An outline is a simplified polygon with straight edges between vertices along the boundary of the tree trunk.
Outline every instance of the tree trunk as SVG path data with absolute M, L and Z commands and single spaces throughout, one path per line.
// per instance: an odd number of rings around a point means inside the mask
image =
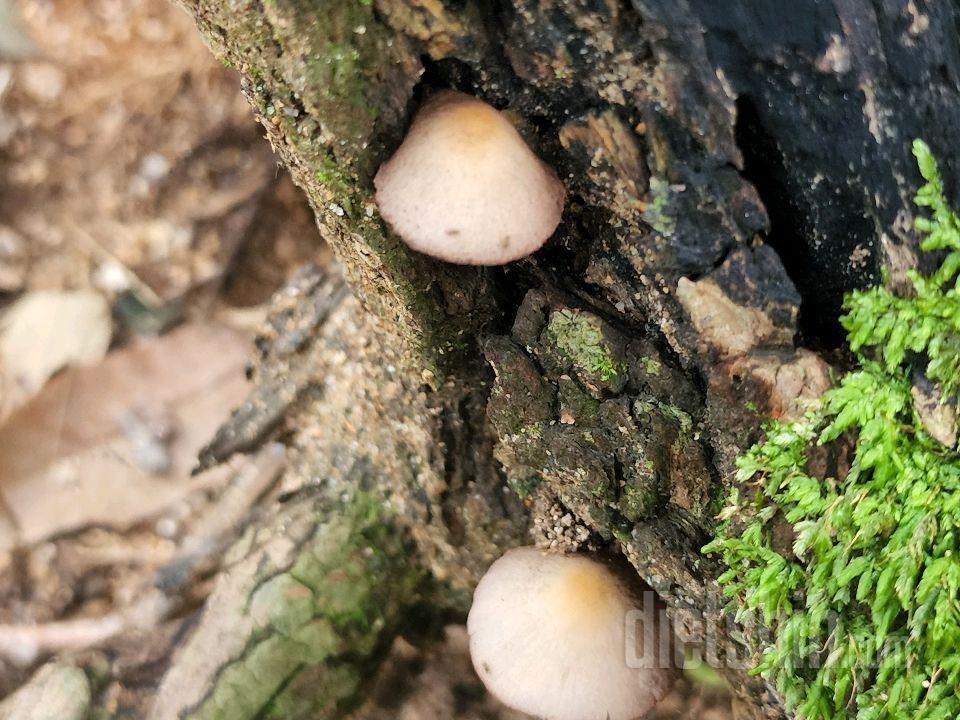
M 911 139 L 920 135 L 946 160 L 960 124 L 958 11 L 953 3 L 862 0 L 648 0 L 565 3 L 548 0 L 268 0 L 183 0 L 217 55 L 236 68 L 272 144 L 312 202 L 322 234 L 335 249 L 358 301 L 344 295 L 337 278 L 307 272 L 276 301 L 270 329 L 261 339 L 254 391 L 202 458 L 206 465 L 255 446 L 270 433 L 283 433 L 295 459 L 285 478 L 288 496 L 236 544 L 206 610 L 162 681 L 152 718 L 335 718 L 355 704 L 394 634 L 417 629 L 409 618 L 464 612 L 479 574 L 507 547 L 534 541 L 563 549 L 593 547 L 622 552 L 665 601 L 681 636 L 710 646 L 739 691 L 743 717 L 783 717 L 776 691 L 746 673 L 757 642 L 722 614 L 714 563 L 700 554 L 738 452 L 757 438 L 763 417 L 793 415 L 829 385 L 824 353 L 839 346 L 838 308 L 845 291 L 876 282 L 884 265 L 894 285 L 918 261 L 909 200 L 920 181 L 908 152 Z M 545 250 L 504 268 L 454 267 L 411 252 L 384 227 L 372 199 L 372 174 L 397 146 L 419 102 L 438 87 L 456 87 L 508 110 L 527 140 L 564 180 L 569 194 L 563 222 Z

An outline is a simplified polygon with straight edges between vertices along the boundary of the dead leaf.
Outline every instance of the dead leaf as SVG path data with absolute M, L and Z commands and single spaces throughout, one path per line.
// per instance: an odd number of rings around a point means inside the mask
M 958 422 L 956 400 L 944 398 L 940 386 L 926 377 L 922 372 L 914 372 L 911 390 L 915 410 L 920 418 L 924 428 L 929 435 L 947 448 L 953 448 L 957 443 Z
M 71 369 L 51 381 L 39 395 L 9 418 L 0 431 L 0 506 L 5 502 L 17 527 L 17 544 L 30 544 L 72 529 L 99 524 L 121 529 L 153 516 L 190 491 L 232 472 L 228 466 L 191 480 L 190 475 L 199 449 L 210 439 L 231 408 L 243 400 L 246 390 L 244 370 L 248 348 L 245 337 L 219 325 L 193 324 L 157 338 L 143 338 L 92 367 Z M 167 424 L 158 440 L 169 455 L 164 476 L 149 473 L 158 466 L 141 457 L 140 437 L 125 434 L 132 411 L 143 417 L 164 417 Z
M 38 392 L 50 377 L 63 368 L 75 364 L 92 364 L 102 359 L 108 350 L 112 333 L 112 325 L 109 304 L 99 293 L 88 291 L 37 291 L 28 293 L 7 310 L 0 320 L 0 420 Z
M 17 4 L 14 0 L 0 0 L 0 59 L 16 59 L 30 56 L 36 52 L 36 47 L 25 31 Z

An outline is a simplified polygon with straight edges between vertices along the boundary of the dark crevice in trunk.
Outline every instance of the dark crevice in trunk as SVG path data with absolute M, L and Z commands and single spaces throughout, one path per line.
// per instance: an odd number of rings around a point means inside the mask
M 809 224 L 809 213 L 789 186 L 791 175 L 786 159 L 774 139 L 765 130 L 753 101 L 749 96 L 742 95 L 737 98 L 735 136 L 744 160 L 743 174 L 755 187 L 768 212 L 771 227 L 766 241 L 778 254 L 787 272 L 802 298 L 798 321 L 801 345 L 830 351 L 842 345 L 845 337 L 839 322 L 843 294 L 842 289 L 833 293 L 826 289 L 813 254 L 817 252 Z
M 476 94 L 478 85 L 475 71 L 469 64 L 455 58 L 446 58 L 435 61 L 425 54 L 420 57 L 424 70 L 419 83 L 415 86 L 413 96 L 416 105 L 421 104 L 433 90 L 448 88 L 471 94 Z

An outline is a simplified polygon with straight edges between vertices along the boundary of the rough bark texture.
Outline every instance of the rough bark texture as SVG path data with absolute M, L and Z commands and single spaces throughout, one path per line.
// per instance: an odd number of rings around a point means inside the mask
M 356 702 L 382 648 L 421 602 L 438 611 L 464 612 L 473 583 L 499 551 L 530 540 L 565 548 L 600 547 L 623 553 L 666 601 L 678 628 L 695 639 L 704 614 L 719 614 L 714 566 L 698 551 L 710 534 L 716 501 L 738 451 L 755 438 L 763 415 L 789 415 L 827 386 L 827 365 L 807 347 L 832 347 L 842 292 L 874 281 L 885 264 L 894 283 L 917 261 L 908 200 L 917 184 L 908 142 L 920 134 L 946 159 L 960 121 L 957 8 L 949 2 L 635 0 L 586 2 L 446 0 L 184 1 L 217 55 L 236 67 L 274 147 L 312 202 L 324 237 L 333 245 L 361 304 L 340 298 L 331 280 L 306 274 L 280 301 L 262 341 L 254 394 L 203 459 L 207 464 L 253 444 L 272 428 L 283 431 L 297 458 L 286 479 L 292 498 L 242 539 L 202 618 L 162 683 L 153 718 L 334 717 Z M 419 101 L 439 87 L 456 87 L 508 110 L 529 143 L 564 179 L 570 196 L 563 222 L 547 248 L 505 269 L 457 268 L 411 253 L 384 227 L 372 199 L 372 174 L 397 145 Z M 778 697 L 762 681 L 737 675 L 744 717 L 782 717 Z

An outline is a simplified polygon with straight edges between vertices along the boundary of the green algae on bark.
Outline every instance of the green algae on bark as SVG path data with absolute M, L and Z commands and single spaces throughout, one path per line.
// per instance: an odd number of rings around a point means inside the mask
M 306 194 L 315 212 L 322 237 L 332 245 L 345 268 L 348 279 L 369 308 L 391 324 L 409 345 L 410 363 L 440 381 L 472 342 L 471 331 L 491 318 L 492 304 L 480 300 L 486 283 L 484 270 L 445 265 L 409 251 L 384 225 L 373 202 L 372 175 L 398 140 L 421 66 L 405 43 L 384 25 L 370 3 L 342 0 L 326 3 L 271 0 L 258 11 L 250 0 L 239 5 L 183 3 L 194 13 L 218 57 L 244 74 L 242 86 L 268 132 L 268 139 Z
M 534 291 L 523 301 L 510 338 L 497 336 L 485 341 L 484 351 L 497 376 L 487 405 L 488 418 L 498 437 L 496 452 L 512 487 L 525 497 L 556 498 L 601 537 L 629 536 L 629 528 L 674 503 L 697 515 L 709 505 L 709 476 L 691 415 L 664 398 L 651 394 L 668 375 L 666 358 L 653 358 L 651 346 L 629 344 L 621 333 L 596 314 Z
M 248 720 L 273 718 L 287 720 L 335 717 L 356 702 L 379 657 L 387 649 L 407 605 L 413 602 L 424 574 L 412 561 L 408 539 L 392 522 L 381 494 L 344 486 L 336 498 L 308 497 L 300 500 L 294 512 L 288 506 L 281 535 L 252 531 L 232 551 L 246 556 L 232 566 L 230 583 L 216 590 L 204 612 L 217 614 L 220 621 L 202 626 L 186 648 L 197 644 L 207 650 L 165 678 L 152 719 Z M 211 673 L 203 697 L 181 697 L 177 687 L 194 689 L 203 673 Z M 213 657 L 213 664 L 206 664 L 204 656 Z

